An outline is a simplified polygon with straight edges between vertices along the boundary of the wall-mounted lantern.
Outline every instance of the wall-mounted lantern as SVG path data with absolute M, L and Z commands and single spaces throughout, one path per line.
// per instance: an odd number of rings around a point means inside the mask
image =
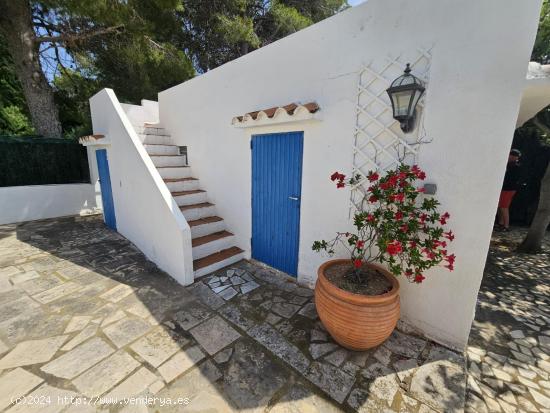
M 415 123 L 416 107 L 418 102 L 425 90 L 424 86 L 418 78 L 411 74 L 410 64 L 408 62 L 403 75 L 394 80 L 388 89 L 386 90 L 392 103 L 393 117 L 400 122 L 401 128 L 405 133 L 412 131 Z

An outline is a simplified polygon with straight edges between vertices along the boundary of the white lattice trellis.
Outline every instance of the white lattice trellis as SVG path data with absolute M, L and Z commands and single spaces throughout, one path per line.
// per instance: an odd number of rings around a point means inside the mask
M 353 163 L 352 172 L 354 177 L 358 175 L 363 178 L 353 187 L 351 194 L 351 206 L 358 209 L 368 187 L 368 182 L 365 177 L 369 170 L 386 170 L 396 166 L 399 162 L 414 163 L 420 146 L 424 139 L 422 117 L 425 94 L 418 105 L 418 114 L 416 126 L 412 133 L 404 134 L 401 130 L 399 124 L 392 116 L 391 104 L 386 92 L 392 81 L 403 73 L 406 63 L 410 63 L 413 74 L 423 81 L 427 87 L 431 55 L 430 50 L 419 49 L 414 56 L 400 56 L 394 59 L 389 58 L 382 62 L 372 62 L 366 65 L 360 70 L 358 83 L 356 113 L 356 121 L 353 152 Z

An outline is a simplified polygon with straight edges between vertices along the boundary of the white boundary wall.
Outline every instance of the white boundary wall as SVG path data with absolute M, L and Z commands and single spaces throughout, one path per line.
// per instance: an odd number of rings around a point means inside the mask
M 249 144 L 251 134 L 290 130 L 304 130 L 304 148 L 298 280 L 310 284 L 315 281 L 317 268 L 327 258 L 311 251 L 312 242 L 349 228 L 350 192 L 336 190 L 328 178 L 334 170 L 351 171 L 358 72 L 363 65 L 401 55 L 404 62 L 419 48 L 430 49 L 432 55 L 423 124 L 427 136 L 434 140 L 420 149 L 419 163 L 438 186 L 438 197 L 452 216 L 450 226 L 458 234 L 451 250 L 458 256 L 455 272 L 433 269 L 423 285 L 411 285 L 402 281 L 402 319 L 437 341 L 459 349 L 465 347 L 473 318 L 505 165 L 515 126 L 528 63 L 536 32 L 541 0 L 491 0 L 372 0 L 159 94 L 160 122 L 171 134 L 177 145 L 188 145 L 190 166 L 241 246 L 250 254 L 251 220 L 251 164 Z M 322 121 L 243 130 L 230 126 L 232 117 L 251 111 L 294 102 L 316 101 L 321 107 Z
M 114 205 L 118 232 L 135 244 L 147 257 L 183 285 L 193 283 L 191 235 L 189 226 L 142 144 L 122 106 L 111 89 L 104 89 L 90 99 L 90 104 L 94 134 L 102 134 L 106 138 L 99 140 L 97 148 L 106 148 L 109 166 Z M 94 150 L 90 149 L 90 157 L 95 158 Z
M 88 213 L 95 212 L 97 208 L 96 197 L 93 184 L 55 184 L 53 185 L 41 185 L 6 187 L 0 188 L 0 224 L 12 223 Z

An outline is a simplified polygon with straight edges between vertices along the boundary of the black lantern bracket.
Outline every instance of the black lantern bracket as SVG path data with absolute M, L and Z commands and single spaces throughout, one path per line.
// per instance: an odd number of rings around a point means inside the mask
M 423 83 L 415 76 L 411 74 L 410 63 L 407 63 L 403 74 L 394 80 L 386 91 L 390 99 L 392 106 L 393 118 L 400 122 L 402 132 L 408 133 L 414 130 L 417 112 L 416 107 L 425 90 Z

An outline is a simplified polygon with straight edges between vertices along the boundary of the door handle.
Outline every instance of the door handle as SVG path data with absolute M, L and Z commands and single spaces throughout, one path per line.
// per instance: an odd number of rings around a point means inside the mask
M 294 197 L 290 196 L 287 198 L 294 201 L 298 201 L 299 199 L 298 197 Z

